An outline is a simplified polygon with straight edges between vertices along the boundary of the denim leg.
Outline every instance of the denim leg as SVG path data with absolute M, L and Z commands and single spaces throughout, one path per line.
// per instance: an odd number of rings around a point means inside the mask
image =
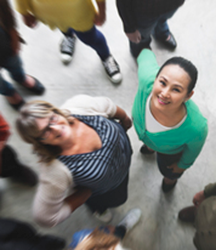
M 84 32 L 80 32 L 72 29 L 73 31 L 81 41 L 85 44 L 89 46 L 95 50 L 99 56 L 103 61 L 109 57 L 110 53 L 106 40 L 103 34 L 94 26 L 93 27 L 91 30 Z
M 22 66 L 22 62 L 19 56 L 18 55 L 14 55 L 16 56 L 9 57 L 6 61 L 3 67 L 8 71 L 12 79 L 19 83 L 23 83 L 25 80 L 25 74 L 24 70 Z
M 12 84 L 3 79 L 2 75 L 1 74 L 0 72 L 0 94 L 4 95 L 5 96 L 13 96 L 13 95 L 15 92 L 15 90 Z
M 169 36 L 170 32 L 169 27 L 167 21 L 167 19 L 171 18 L 177 10 L 176 8 L 176 10 L 168 12 L 159 16 L 157 20 L 157 22 L 153 32 L 153 36 L 157 39 L 163 39 L 163 40 L 167 38 Z
M 158 166 L 160 171 L 163 176 L 168 178 L 169 179 L 174 180 L 180 178 L 182 174 L 173 173 L 172 170 L 167 167 L 171 165 L 174 163 L 178 162 L 180 159 L 182 155 L 182 152 L 176 154 L 170 155 L 166 154 L 162 154 L 157 152 L 157 160 Z

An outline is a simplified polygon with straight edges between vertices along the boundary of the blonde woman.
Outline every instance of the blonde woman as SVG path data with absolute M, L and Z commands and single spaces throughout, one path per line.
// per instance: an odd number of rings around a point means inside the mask
M 127 190 L 131 157 L 132 151 L 129 139 L 125 130 L 131 127 L 132 123 L 126 112 L 112 102 L 109 98 L 103 97 L 92 97 L 85 95 L 79 95 L 70 99 L 59 109 L 49 103 L 42 101 L 34 101 L 24 105 L 17 120 L 17 128 L 22 138 L 27 142 L 32 144 L 35 152 L 39 155 L 41 164 L 40 169 L 40 182 L 34 202 L 34 215 L 37 221 L 46 226 L 54 226 L 69 217 L 74 210 L 85 203 L 96 217 L 103 221 L 107 221 L 111 220 L 112 216 L 108 208 L 119 206 L 127 200 Z M 118 119 L 120 123 L 117 122 L 113 119 Z M 72 191 L 77 191 L 71 195 Z

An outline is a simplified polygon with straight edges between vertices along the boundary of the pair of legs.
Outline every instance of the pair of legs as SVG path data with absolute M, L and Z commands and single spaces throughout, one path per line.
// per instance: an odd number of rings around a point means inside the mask
M 172 169 L 169 169 L 168 167 L 173 164 L 178 162 L 180 159 L 182 155 L 182 152 L 176 154 L 170 155 L 166 154 L 162 154 L 157 152 L 157 159 L 158 167 L 161 173 L 164 177 L 162 187 L 163 191 L 166 192 L 170 191 L 175 185 L 176 184 L 178 179 L 181 177 L 182 173 L 181 174 L 175 173 L 173 173 Z
M 169 191 L 174 187 L 177 182 L 177 179 L 181 177 L 182 173 L 180 174 L 174 173 L 173 174 L 172 169 L 168 168 L 170 166 L 175 163 L 177 163 L 180 159 L 182 155 L 182 152 L 175 154 L 170 155 L 157 152 L 157 159 L 158 167 L 161 173 L 164 177 L 162 184 L 162 188 L 164 192 L 168 192 Z M 155 151 L 152 150 L 144 144 L 141 148 L 140 151 L 142 154 L 146 155 L 153 154 Z
M 3 66 L 9 73 L 12 79 L 23 86 L 37 94 L 42 94 L 45 90 L 42 84 L 36 79 L 32 77 L 25 74 L 23 67 L 22 62 L 19 56 L 18 55 L 14 55 L 7 58 Z M 16 109 L 17 109 L 25 102 L 15 89 L 12 84 L 5 80 L 0 73 L 0 94 L 4 95 L 12 106 Z
M 61 43 L 61 47 L 62 61 L 66 64 L 67 64 L 71 61 L 74 49 L 75 43 L 75 35 L 85 44 L 89 46 L 94 49 L 102 61 L 103 65 L 108 76 L 113 83 L 119 83 L 122 79 L 122 77 L 120 73 L 120 69 L 118 64 L 115 60 L 110 54 L 110 52 L 105 38 L 103 34 L 94 26 L 89 30 L 84 32 L 77 31 L 71 28 L 65 33 L 63 33 L 65 36 L 66 40 L 65 40 Z
M 140 43 L 137 44 L 130 41 L 130 48 L 132 55 L 136 58 L 142 50 L 144 48 L 148 48 L 150 47 L 151 39 L 151 35 L 153 35 L 157 40 L 161 41 L 165 41 L 170 38 L 168 37 L 171 35 L 168 24 L 167 25 L 167 20 L 173 16 L 177 9 L 176 10 L 168 12 L 157 17 L 149 17 L 144 15 L 140 16 L 137 17 L 137 26 L 139 31 L 141 35 L 141 39 Z
M 75 33 L 77 37 L 85 44 L 89 46 L 94 49 L 103 62 L 104 61 L 110 56 L 110 52 L 105 38 L 103 34 L 94 26 L 88 31 L 82 32 L 74 30 L 75 29 L 70 28 L 64 35 L 72 37 L 73 37 Z

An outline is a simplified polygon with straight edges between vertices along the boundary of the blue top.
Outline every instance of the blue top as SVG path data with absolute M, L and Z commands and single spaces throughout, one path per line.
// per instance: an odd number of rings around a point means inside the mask
M 94 230 L 95 229 L 84 229 L 75 233 L 74 234 L 72 238 L 72 242 L 70 243 L 69 247 L 72 247 L 72 249 L 75 249 L 80 242 L 87 236 L 91 234 Z M 99 230 L 104 232 L 105 233 L 109 234 L 110 232 L 108 228 L 103 226 L 102 225 L 99 229 Z

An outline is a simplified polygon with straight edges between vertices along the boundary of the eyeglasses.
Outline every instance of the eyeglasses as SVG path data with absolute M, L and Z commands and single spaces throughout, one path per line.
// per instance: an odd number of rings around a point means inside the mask
M 53 113 L 50 118 L 49 121 L 48 125 L 46 127 L 43 131 L 40 137 L 39 136 L 39 140 L 45 140 L 50 136 L 51 130 L 50 126 L 57 124 L 59 119 L 59 115 L 55 113 Z

